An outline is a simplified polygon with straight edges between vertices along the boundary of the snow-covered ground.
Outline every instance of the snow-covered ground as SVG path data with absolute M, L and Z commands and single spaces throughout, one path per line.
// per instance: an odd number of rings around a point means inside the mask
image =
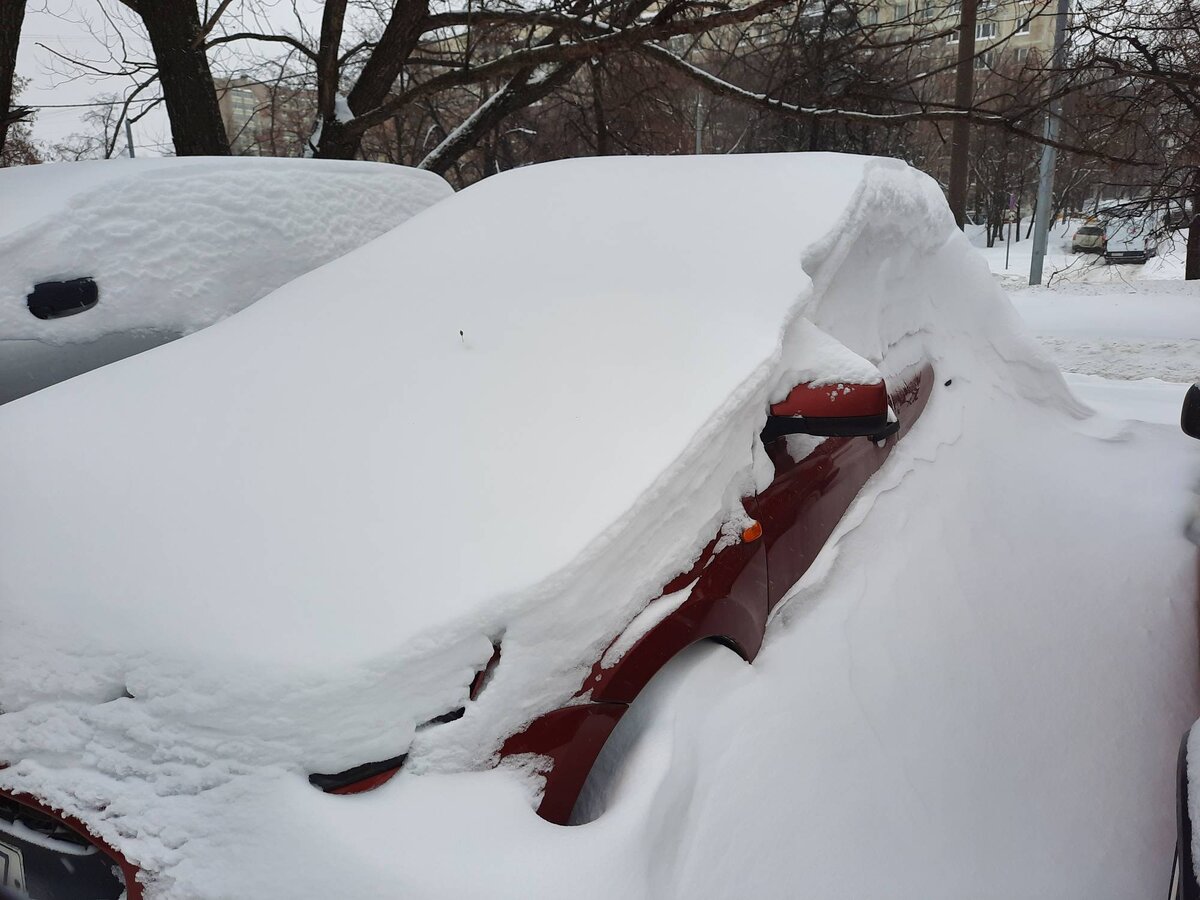
M 1142 265 L 1108 265 L 1095 254 L 1069 254 L 1073 225 L 1052 233 L 1041 286 L 1027 286 L 1032 241 L 1022 240 L 1006 269 L 1003 245 L 979 248 L 1037 338 L 1065 372 L 1127 380 L 1156 379 L 1188 383 L 1200 377 L 1200 283 L 1182 281 L 1184 245 L 1181 233 L 1162 245 L 1159 256 Z

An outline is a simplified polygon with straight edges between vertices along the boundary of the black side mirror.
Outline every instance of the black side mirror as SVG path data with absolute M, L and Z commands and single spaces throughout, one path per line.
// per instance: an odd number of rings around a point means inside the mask
M 83 312 L 95 306 L 98 301 L 98 287 L 93 279 L 84 277 L 65 281 L 44 282 L 36 284 L 33 291 L 27 298 L 28 309 L 35 317 L 45 320 L 65 317 Z
M 1194 438 L 1200 439 L 1200 384 L 1193 384 L 1188 390 L 1184 400 L 1181 416 L 1181 427 L 1184 433 Z

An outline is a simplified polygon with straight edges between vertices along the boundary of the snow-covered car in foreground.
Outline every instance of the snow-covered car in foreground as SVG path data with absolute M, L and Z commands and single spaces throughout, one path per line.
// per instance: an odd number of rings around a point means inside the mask
M 452 192 L 447 183 L 431 173 L 376 163 L 250 158 L 149 159 L 70 162 L 0 170 L 0 404 L 72 376 L 197 331 L 249 305 L 281 285 L 369 241 Z
M 615 852 L 624 834 L 655 861 L 718 859 L 689 828 L 714 798 L 681 762 L 646 797 L 645 829 L 606 814 L 579 828 L 555 828 L 532 813 L 563 823 L 601 745 L 658 667 L 691 642 L 712 637 L 753 659 L 767 629 L 830 613 L 794 601 L 805 580 L 839 567 L 810 564 L 829 534 L 870 524 L 854 495 L 878 467 L 905 460 L 868 493 L 879 498 L 909 472 L 938 471 L 985 426 L 1002 435 L 1018 400 L 1035 406 L 1045 429 L 1087 420 L 1054 367 L 1036 351 L 952 219 L 935 182 L 897 162 L 808 153 L 800 155 L 577 160 L 516 170 L 472 186 L 389 233 L 201 332 L 0 409 L 0 762 L 0 791 L 17 805 L 6 835 L 66 827 L 120 865 L 130 897 L 612 896 L 636 881 L 634 896 L 667 896 L 672 870 Z M 867 553 L 841 563 L 860 581 L 931 544 L 924 565 L 983 542 L 978 532 L 923 533 L 909 546 L 902 519 Z M 789 763 L 762 769 L 835 783 L 842 770 L 804 765 L 814 739 L 862 706 L 851 702 L 793 724 L 810 738 L 779 748 Z M 883 738 L 874 728 L 865 753 L 841 754 L 882 815 L 917 810 L 899 776 L 883 788 L 860 763 Z M 768 702 L 721 761 L 726 775 L 743 771 L 765 723 L 791 720 L 792 706 Z M 899 654 L 858 660 L 851 689 L 903 682 L 911 667 Z M 942 488 L 957 499 L 1007 476 L 1004 455 L 983 478 L 959 465 Z M 905 643 L 919 656 L 932 642 L 923 610 L 897 603 Z M 950 580 L 950 643 L 995 609 L 972 609 Z M 764 830 L 746 830 L 765 803 L 723 819 L 762 864 Z M 788 816 L 768 833 L 789 846 L 808 801 L 779 782 Z M 937 767 L 941 782 L 980 784 L 982 771 L 966 762 Z M 963 730 L 945 726 L 901 767 L 911 770 Z M 839 682 L 797 680 L 786 687 L 842 698 Z M 1024 570 L 1011 556 L 985 570 L 989 586 Z M 839 834 L 841 803 L 814 812 L 824 833 Z M 982 515 L 1006 514 L 1003 494 Z M 947 841 L 968 830 L 954 819 Z

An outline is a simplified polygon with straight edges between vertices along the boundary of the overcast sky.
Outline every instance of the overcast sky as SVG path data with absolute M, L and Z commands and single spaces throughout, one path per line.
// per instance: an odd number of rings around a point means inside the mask
M 17 74 L 32 80 L 18 101 L 38 109 L 34 127 L 34 139 L 50 144 L 62 141 L 70 135 L 88 129 L 82 117 L 100 96 L 114 93 L 123 94 L 131 84 L 129 77 L 92 75 L 74 77 L 66 75 L 66 67 L 51 51 L 91 59 L 110 72 L 113 68 L 105 42 L 114 36 L 97 3 L 76 3 L 69 0 L 44 0 L 39 4 L 31 3 L 26 13 L 18 55 Z M 159 155 L 170 142 L 165 112 L 155 110 L 135 126 L 135 144 L 144 155 Z M 130 52 L 145 56 L 144 40 L 130 29 L 125 39 Z

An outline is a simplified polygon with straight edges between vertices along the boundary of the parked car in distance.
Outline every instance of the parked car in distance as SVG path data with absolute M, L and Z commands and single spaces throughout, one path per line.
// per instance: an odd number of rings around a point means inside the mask
M 1086 224 L 1079 227 L 1075 232 L 1072 239 L 1072 252 L 1104 253 L 1106 240 L 1104 227 L 1097 224 Z
M 1106 228 L 1103 252 L 1107 263 L 1143 263 L 1156 255 L 1160 238 L 1160 234 L 1151 216 L 1129 216 L 1112 218 Z

